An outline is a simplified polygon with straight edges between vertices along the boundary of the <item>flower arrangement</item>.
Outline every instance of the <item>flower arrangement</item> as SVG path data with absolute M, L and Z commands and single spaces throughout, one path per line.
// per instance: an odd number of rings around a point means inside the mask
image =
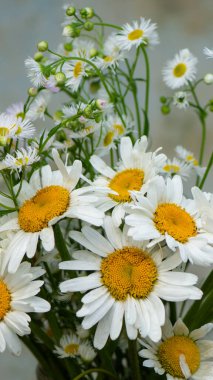
M 29 88 L 27 101 L 11 105 L 0 116 L 0 171 L 1 179 L 0 202 L 0 352 L 7 350 L 19 356 L 23 342 L 38 360 L 43 371 L 49 380 L 110 379 L 180 379 L 209 380 L 213 378 L 213 341 L 202 339 L 212 330 L 212 273 L 209 269 L 213 262 L 213 194 L 202 191 L 213 164 L 213 154 L 203 168 L 203 160 L 206 143 L 206 121 L 213 108 L 212 99 L 203 105 L 198 96 L 198 86 L 213 84 L 213 73 L 197 79 L 197 58 L 187 49 L 182 49 L 165 66 L 162 73 L 165 84 L 176 92 L 160 98 L 162 114 L 169 114 L 172 104 L 180 109 L 191 108 L 199 118 L 202 130 L 199 159 L 181 145 L 176 148 L 177 157 L 170 159 L 158 149 L 152 152 L 150 144 L 150 111 L 149 107 L 150 81 L 149 50 L 159 43 L 156 23 L 143 19 L 121 26 L 104 23 L 91 7 L 79 9 L 66 5 L 62 34 L 66 38 L 56 51 L 49 48 L 47 40 L 39 42 L 37 52 L 25 62 L 29 78 L 33 86 Z M 198 277 L 192 273 L 194 264 L 208 268 L 206 279 L 197 285 Z M 195 181 L 190 199 L 184 195 L 184 185 L 189 178 Z M 213 51 L 205 47 L 204 54 L 209 58 L 213 58 Z M 57 100 L 58 105 L 51 111 L 51 96 Z M 142 68 L 140 77 L 135 76 L 138 63 Z M 43 123 L 49 118 L 49 126 L 44 128 Z M 143 97 L 138 92 L 139 86 L 143 88 Z

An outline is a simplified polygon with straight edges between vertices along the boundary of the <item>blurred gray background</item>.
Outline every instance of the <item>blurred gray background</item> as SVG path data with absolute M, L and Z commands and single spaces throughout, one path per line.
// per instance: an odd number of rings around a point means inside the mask
M 199 59 L 198 72 L 199 78 L 208 72 L 213 72 L 213 60 L 207 60 L 202 53 L 204 45 L 213 48 L 213 4 L 212 0 L 112 0 L 87 1 L 79 0 L 75 3 L 78 7 L 93 6 L 96 10 L 106 21 L 119 24 L 136 19 L 140 16 L 151 19 L 158 24 L 161 44 L 150 52 L 152 74 L 151 93 L 151 131 L 153 149 L 162 145 L 165 151 L 171 158 L 174 154 L 174 147 L 180 143 L 198 155 L 201 136 L 201 128 L 195 115 L 190 111 L 181 111 L 173 109 L 172 113 L 164 118 L 160 111 L 159 96 L 173 93 L 162 83 L 161 74 L 162 66 L 180 49 L 188 47 Z M 33 56 L 38 41 L 42 39 L 48 40 L 50 48 L 56 49 L 61 40 L 61 23 L 63 19 L 62 7 L 65 1 L 55 0 L 0 0 L 0 112 L 4 111 L 11 103 L 26 99 L 27 89 L 30 85 L 24 66 L 24 61 L 29 55 Z M 22 357 L 17 359 L 8 354 L 0 355 L 0 380 L 35 380 L 35 361 L 25 349 Z M 213 117 L 208 118 L 208 141 L 205 158 L 205 163 L 212 149 L 213 135 Z M 201 85 L 199 94 L 206 100 L 213 97 L 213 86 Z M 205 187 L 212 191 L 213 177 L 211 173 Z

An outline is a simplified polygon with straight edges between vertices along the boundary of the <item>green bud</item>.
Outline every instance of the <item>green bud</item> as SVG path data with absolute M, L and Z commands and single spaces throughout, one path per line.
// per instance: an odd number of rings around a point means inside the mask
M 84 110 L 84 112 L 83 112 L 85 117 L 90 117 L 91 116 L 93 111 L 92 107 L 93 106 L 89 104 L 89 106 L 88 104 Z
M 62 35 L 66 37 L 70 37 L 72 38 L 76 37 L 76 32 L 74 27 L 70 24 L 71 25 L 66 25 L 63 30 Z
M 48 42 L 43 40 L 44 41 L 40 41 L 37 45 L 38 51 L 42 52 L 46 52 L 44 51 L 48 50 Z
M 166 105 L 163 105 L 161 108 L 161 112 L 165 115 L 170 113 L 170 107 Z
M 98 53 L 97 49 L 93 48 L 90 50 L 90 58 L 91 58 L 95 57 Z
M 161 96 L 160 98 L 160 102 L 163 104 L 165 104 L 167 102 L 167 98 L 165 96 Z
M 213 113 L 213 105 L 210 105 L 209 109 L 211 113 L 212 111 Z
M 91 18 L 94 16 L 94 12 L 93 8 L 89 7 L 85 7 L 87 8 L 82 8 L 80 11 L 81 17 L 86 19 Z
M 0 136 L 0 146 L 6 146 L 8 141 L 8 138 L 4 136 Z
M 66 76 L 65 75 L 63 72 L 59 72 L 55 74 L 55 78 L 57 85 L 62 85 L 64 84 L 66 80 Z
M 61 120 L 63 116 L 63 112 L 61 110 L 57 110 L 54 114 L 53 117 L 55 121 L 60 121 Z
M 37 88 L 33 87 L 30 87 L 28 90 L 28 95 L 32 97 L 35 97 L 36 96 L 38 92 Z
M 36 52 L 34 55 L 34 59 L 36 62 L 40 62 L 43 58 L 43 54 L 40 52 Z
M 101 112 L 99 113 L 94 115 L 95 122 L 99 123 L 102 119 L 102 115 Z
M 95 93 L 101 88 L 100 81 L 94 81 L 90 83 L 90 89 L 91 93 Z
M 92 31 L 94 27 L 94 24 L 90 21 L 88 21 L 84 23 L 84 29 L 88 31 Z
M 75 14 L 76 10 L 75 8 L 70 6 L 70 8 L 69 6 L 66 10 L 66 15 L 69 16 L 73 16 Z
M 64 131 L 62 130 L 57 133 L 57 137 L 58 141 L 62 142 L 66 140 L 67 138 L 67 137 Z
M 72 43 L 65 43 L 64 46 L 65 51 L 70 52 L 73 50 L 73 46 Z

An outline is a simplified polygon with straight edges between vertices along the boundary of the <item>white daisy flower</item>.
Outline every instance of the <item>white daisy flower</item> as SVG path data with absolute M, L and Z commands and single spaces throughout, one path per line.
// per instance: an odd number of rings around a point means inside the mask
M 28 77 L 29 77 L 32 83 L 35 87 L 40 87 L 44 85 L 46 81 L 46 76 L 45 78 L 44 71 L 45 67 L 40 63 L 35 61 L 33 58 L 29 57 L 25 61 L 25 65 L 27 69 L 28 73 Z
M 16 169 L 21 170 L 23 167 L 32 165 L 34 163 L 40 160 L 40 158 L 37 153 L 38 153 L 37 149 L 35 148 L 28 147 L 27 149 L 22 148 L 19 150 L 15 151 L 15 156 L 8 154 L 7 154 L 5 158 L 0 164 L 1 165 L 5 168 Z
M 213 58 L 213 49 L 210 49 L 206 47 L 205 46 L 203 50 L 204 56 L 205 54 L 207 58 Z
M 7 108 L 5 112 L 7 115 L 11 115 L 10 116 L 18 119 L 19 118 L 23 119 L 24 113 L 24 106 L 23 102 L 17 102 L 19 103 L 14 103 Z
M 87 62 L 85 62 L 81 60 L 74 60 L 72 61 L 64 64 L 63 69 L 64 72 L 67 79 L 66 84 L 66 86 L 69 86 L 73 92 L 77 91 L 81 83 L 83 78 L 87 76 L 86 69 L 87 65 L 88 66 Z M 76 49 L 72 52 L 72 56 L 87 59 L 89 59 L 88 54 L 86 48 L 78 48 L 80 49 Z
M 46 166 L 34 172 L 29 182 L 23 181 L 22 188 L 17 198 L 17 202 L 19 206 L 18 212 L 7 222 L 3 224 L 0 221 L 0 232 L 11 230 L 16 232 L 7 249 L 6 253 L 10 259 L 8 268 L 9 272 L 15 272 L 26 252 L 28 258 L 32 258 L 35 254 L 39 237 L 43 246 L 46 251 L 51 251 L 55 245 L 53 225 L 65 217 L 81 219 L 89 223 L 99 226 L 103 223 L 103 213 L 90 204 L 97 201 L 97 198 L 92 195 L 84 194 L 91 190 L 90 186 L 76 189 L 75 188 L 81 176 L 82 166 L 81 161 L 75 160 L 72 167 L 65 167 L 59 156 L 57 151 L 53 149 L 52 154 L 56 164 L 60 170 L 54 171 L 51 170 L 50 166 Z M 1 203 L 12 206 L 12 202 L 7 198 L 1 197 Z M 17 185 L 14 189 L 15 194 L 17 190 Z
M 180 264 L 180 257 L 176 254 L 162 262 L 163 253 L 161 249 L 151 254 L 145 247 L 143 243 L 134 243 L 128 237 L 126 228 L 122 231 L 114 224 L 111 217 L 106 217 L 104 227 L 107 238 L 103 237 L 100 233 L 90 227 L 83 227 L 82 232 L 72 231 L 69 236 L 87 249 L 74 252 L 73 256 L 74 260 L 63 262 L 59 264 L 60 269 L 67 270 L 87 271 L 94 272 L 86 276 L 66 280 L 60 284 L 60 290 L 64 292 L 71 291 L 87 292 L 82 299 L 83 306 L 77 313 L 77 317 L 84 317 L 82 324 L 83 328 L 88 329 L 98 324 L 94 338 L 94 346 L 99 349 L 103 348 L 109 336 L 115 341 L 119 336 L 124 321 L 129 339 L 136 339 L 139 329 L 143 336 L 149 336 L 152 340 L 157 342 L 161 337 L 161 328 L 165 320 L 165 309 L 161 299 L 169 301 L 180 301 L 184 299 L 201 299 L 202 291 L 193 286 L 197 280 L 197 276 L 187 273 L 169 272 Z
M 91 53 L 95 48 L 95 43 L 90 40 L 86 40 L 78 38 L 73 40 L 73 47 L 74 51 L 72 53 L 73 56 L 78 56 L 83 57 L 87 59 L 90 59 L 91 55 Z
M 5 351 L 6 347 L 15 355 L 21 355 L 21 343 L 17 336 L 17 335 L 22 336 L 30 334 L 31 331 L 29 325 L 31 318 L 27 313 L 32 312 L 43 313 L 50 310 L 50 304 L 40 297 L 36 296 L 40 291 L 41 286 L 43 285 L 43 281 L 35 280 L 39 277 L 44 274 L 44 270 L 38 267 L 31 268 L 30 263 L 26 262 L 21 263 L 15 274 L 9 274 L 4 262 L 6 256 L 1 254 L 0 257 L 0 352 Z
M 185 109 L 189 107 L 189 103 L 188 98 L 189 100 L 189 94 L 187 92 L 181 91 L 179 91 L 175 93 L 173 97 L 173 103 L 177 108 L 181 109 Z
M 158 150 L 154 152 L 146 152 L 147 146 L 148 144 L 147 139 L 144 135 L 139 141 L 138 139 L 133 147 L 130 137 L 122 137 L 120 145 L 120 154 L 121 160 L 116 171 L 109 167 L 99 156 L 92 156 L 90 161 L 93 166 L 101 175 L 93 182 L 93 186 L 98 189 L 94 192 L 99 196 L 98 207 L 105 212 L 113 208 L 112 215 L 116 225 L 120 225 L 125 214 L 125 206 L 130 204 L 132 202 L 131 191 L 139 191 L 145 193 L 147 190 L 151 181 L 155 179 L 160 169 L 164 164 L 166 157 L 164 154 L 157 154 Z
M 187 150 L 181 146 L 177 146 L 175 149 L 175 150 L 179 157 L 183 160 L 188 164 L 190 164 L 195 171 L 197 175 L 202 176 L 204 175 L 206 168 L 204 167 L 200 167 L 198 161 L 195 157 L 193 153 L 193 152 Z
M 163 79 L 167 86 L 173 89 L 176 89 L 181 87 L 185 85 L 190 81 L 194 80 L 195 79 L 196 71 L 197 58 L 193 56 L 191 52 L 187 49 L 183 49 L 179 51 L 179 53 L 175 55 L 174 59 L 168 61 L 164 69 L 163 70 Z
M 96 354 L 89 341 L 83 341 L 73 333 L 69 333 L 71 334 L 64 334 L 60 340 L 60 346 L 55 346 L 55 348 L 54 352 L 60 359 L 72 357 L 71 358 L 79 357 L 83 360 L 87 362 L 89 362 L 93 361 L 96 355 Z
M 0 143 L 5 144 L 6 144 L 11 140 L 9 139 L 20 140 L 26 138 L 30 138 L 34 135 L 35 129 L 32 125 L 28 120 L 24 120 L 22 121 L 19 117 L 18 119 L 6 114 L 7 113 L 3 113 L 1 114 L 0 115 Z
M 95 57 L 94 62 L 99 68 L 103 70 L 109 67 L 115 68 L 118 65 L 120 61 L 124 60 L 124 54 L 119 45 L 117 41 L 116 36 L 117 35 L 113 34 L 108 37 L 104 44 L 103 53 L 103 57 Z
M 178 248 L 182 261 L 186 262 L 188 259 L 191 263 L 206 266 L 213 263 L 213 247 L 208 245 L 209 239 L 208 234 L 202 231 L 200 218 L 194 201 L 183 197 L 183 188 L 181 178 L 176 175 L 172 179 L 167 178 L 166 183 L 162 177 L 158 177 L 149 188 L 147 192 L 147 197 L 143 196 L 139 193 L 135 195 L 136 199 L 135 205 L 129 208 L 129 215 L 125 219 L 126 223 L 130 226 L 129 235 L 134 239 L 138 241 L 151 240 L 148 246 L 152 246 L 160 242 L 165 241 L 168 247 L 173 251 Z
M 158 44 L 159 40 L 158 35 L 156 31 L 157 25 L 153 23 L 151 23 L 151 19 L 147 20 L 141 17 L 139 22 L 135 21 L 131 24 L 133 25 L 128 24 L 128 23 L 123 26 L 123 30 L 119 32 L 116 36 L 117 43 L 120 48 L 126 50 L 130 50 L 133 46 L 137 47 L 141 45 L 141 44 L 149 46 L 153 46 Z
M 139 342 L 146 347 L 139 352 L 139 356 L 146 359 L 143 363 L 144 367 L 154 368 L 155 372 L 161 375 L 166 374 L 167 380 L 183 380 L 187 379 L 196 380 L 209 380 L 213 378 L 213 368 L 212 364 L 213 352 L 213 341 L 201 339 L 205 336 L 212 330 L 213 324 L 211 323 L 204 325 L 200 328 L 195 330 L 190 333 L 187 327 L 180 318 L 173 327 L 168 320 L 162 329 L 163 337 L 158 343 L 154 343 L 149 340 Z
M 211 234 L 213 234 L 213 194 L 209 193 L 202 192 L 199 188 L 195 187 L 192 188 L 192 193 L 201 217 L 202 221 L 202 227 L 203 229 Z M 212 237 L 212 243 L 213 241 L 213 235 Z
M 162 168 L 162 173 L 170 177 L 174 176 L 176 174 L 180 175 L 183 179 L 184 180 L 185 180 L 189 177 L 192 170 L 192 166 L 190 164 L 180 160 L 176 158 L 171 159 L 173 160 L 167 159 L 167 160 Z
M 26 116 L 31 120 L 33 120 L 40 119 L 45 120 L 45 112 L 50 99 L 50 95 L 48 91 L 46 90 L 44 90 L 35 98 L 30 106 Z

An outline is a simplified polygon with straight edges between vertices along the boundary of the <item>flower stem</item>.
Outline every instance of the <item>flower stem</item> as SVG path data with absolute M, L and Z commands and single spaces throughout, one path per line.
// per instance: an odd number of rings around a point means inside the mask
M 118 377 L 114 375 L 108 371 L 101 368 L 94 368 L 87 370 L 80 374 L 71 380 L 79 380 L 83 378 L 88 374 L 96 373 L 97 372 L 102 373 L 108 375 L 109 379 L 116 379 L 118 380 Z
M 58 250 L 60 255 L 61 255 L 62 260 L 70 260 L 70 255 L 66 245 L 65 240 L 62 234 L 59 224 L 57 223 L 54 227 L 54 232 L 55 236 L 56 246 Z
M 148 138 L 149 132 L 148 113 L 149 109 L 149 101 L 150 83 L 150 69 L 148 57 L 146 50 L 146 49 L 142 44 L 141 47 L 144 56 L 146 71 L 146 84 L 145 101 L 144 112 L 145 116 L 144 129 L 143 134 L 147 136 Z
M 208 163 L 206 170 L 202 179 L 199 185 L 199 188 L 202 189 L 204 185 L 206 179 L 213 164 L 213 151 L 212 153 Z
M 131 371 L 131 376 L 132 380 L 141 380 L 141 376 L 140 371 L 139 362 L 137 348 L 137 340 L 132 340 L 128 339 L 129 356 Z

